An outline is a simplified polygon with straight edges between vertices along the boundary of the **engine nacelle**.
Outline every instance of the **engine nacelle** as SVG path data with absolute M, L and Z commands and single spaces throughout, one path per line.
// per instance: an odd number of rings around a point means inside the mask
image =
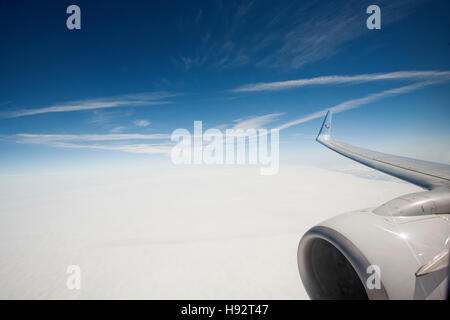
M 449 248 L 450 218 L 449 214 L 408 216 L 377 215 L 371 208 L 341 215 L 325 221 L 309 230 L 301 239 L 298 249 L 298 265 L 302 282 L 311 299 L 446 299 L 449 270 L 448 266 L 425 275 L 415 276 L 416 272 L 424 265 Z M 374 270 L 381 272 L 375 275 Z

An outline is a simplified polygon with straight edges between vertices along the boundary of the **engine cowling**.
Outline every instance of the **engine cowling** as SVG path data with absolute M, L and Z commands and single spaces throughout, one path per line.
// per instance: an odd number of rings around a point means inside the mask
M 313 299 L 446 299 L 449 270 L 448 266 L 422 276 L 416 276 L 416 272 L 424 265 L 449 248 L 450 218 L 448 214 L 439 214 L 408 216 L 382 215 L 374 213 L 375 209 L 365 209 L 337 216 L 323 222 L 309 230 L 301 239 L 298 249 L 298 265 L 301 278 L 308 295 Z

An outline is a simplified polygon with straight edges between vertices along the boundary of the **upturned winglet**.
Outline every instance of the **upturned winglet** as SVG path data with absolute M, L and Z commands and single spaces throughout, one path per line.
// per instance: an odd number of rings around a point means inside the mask
M 330 140 L 331 136 L 331 126 L 332 116 L 332 112 L 330 109 L 327 113 L 322 125 L 322 126 L 316 139 L 316 140 L 320 141 L 321 140 Z

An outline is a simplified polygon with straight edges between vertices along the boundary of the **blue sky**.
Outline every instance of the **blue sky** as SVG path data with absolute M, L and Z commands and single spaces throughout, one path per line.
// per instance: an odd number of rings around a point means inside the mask
M 8 173 L 85 166 L 109 166 L 171 160 L 164 153 L 171 144 L 167 136 L 178 127 L 192 130 L 193 120 L 202 120 L 206 127 L 232 128 L 245 120 L 266 128 L 284 127 L 280 134 L 281 156 L 296 161 L 315 164 L 327 151 L 313 140 L 319 128 L 323 110 L 336 107 L 334 134 L 340 140 L 381 151 L 449 163 L 450 69 L 450 3 L 446 1 L 227 1 L 99 1 L 0 1 L 0 31 L 2 46 L 0 53 L 0 173 Z M 72 4 L 80 5 L 82 15 L 81 30 L 67 30 L 65 9 Z M 382 30 L 366 29 L 366 7 L 375 3 L 381 7 Z

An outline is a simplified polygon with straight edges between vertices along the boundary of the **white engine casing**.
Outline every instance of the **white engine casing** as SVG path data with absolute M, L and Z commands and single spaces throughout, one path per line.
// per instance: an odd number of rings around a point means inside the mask
M 309 230 L 303 237 L 298 248 L 298 263 L 301 279 L 310 297 L 316 299 L 441 299 L 446 299 L 449 267 L 420 277 L 415 275 L 418 269 L 443 251 L 449 249 L 450 214 L 440 214 L 413 216 L 384 216 L 376 213 L 370 208 L 340 215 L 325 221 Z M 368 289 L 367 280 L 373 273 L 367 272 L 367 268 L 372 265 L 379 266 L 381 285 L 379 289 Z M 351 268 L 355 271 L 352 275 Z

